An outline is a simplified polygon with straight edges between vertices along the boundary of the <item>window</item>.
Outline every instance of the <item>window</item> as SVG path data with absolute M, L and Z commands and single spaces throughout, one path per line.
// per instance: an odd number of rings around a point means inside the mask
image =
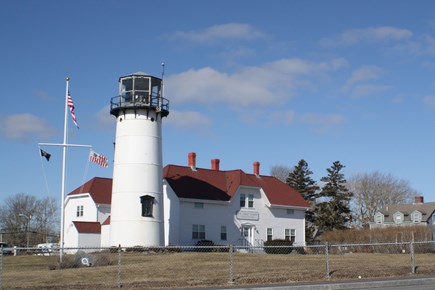
M 375 216 L 375 220 L 376 224 L 382 224 L 384 220 L 384 215 L 381 213 L 377 213 Z
M 253 194 L 249 194 L 248 196 L 245 194 L 240 194 L 240 207 L 243 208 L 247 207 L 249 208 L 253 208 L 254 206 L 254 196 Z
M 287 214 L 289 215 L 293 215 L 294 213 L 294 209 L 287 209 Z
M 396 224 L 400 224 L 403 223 L 403 214 L 399 212 L 397 212 L 393 215 L 394 221 Z
M 221 226 L 221 230 L 220 239 L 226 241 L 227 239 L 227 231 L 226 226 Z
M 142 207 L 142 214 L 140 214 L 144 217 L 152 217 L 153 215 L 153 209 L 154 201 L 154 197 L 147 195 L 143 196 L 141 196 L 140 199 Z
M 294 244 L 295 238 L 295 229 L 285 229 L 285 240 L 291 240 Z
M 199 202 L 195 202 L 194 204 L 194 208 L 204 208 L 204 203 Z
M 249 194 L 248 199 L 248 206 L 249 208 L 253 208 L 254 206 L 254 196 L 253 194 Z
M 414 211 L 412 214 L 412 221 L 415 223 L 420 223 L 422 219 L 422 216 L 420 212 L 418 211 Z
M 267 241 L 269 241 L 273 239 L 273 232 L 272 228 L 267 228 Z
M 192 226 L 192 239 L 201 240 L 205 239 L 205 225 L 201 225 L 195 224 L 193 225 Z
M 83 205 L 79 205 L 78 207 L 77 205 L 77 209 L 76 216 L 78 217 L 82 217 L 83 215 L 84 210 L 84 206 Z
M 240 197 L 240 206 L 241 208 L 245 207 L 246 203 L 246 196 L 245 194 L 241 194 Z

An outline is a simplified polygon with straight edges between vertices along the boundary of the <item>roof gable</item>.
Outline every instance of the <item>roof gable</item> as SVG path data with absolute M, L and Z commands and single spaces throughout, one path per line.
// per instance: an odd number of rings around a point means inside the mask
M 304 200 L 300 193 L 274 177 L 270 176 L 257 176 L 253 174 L 247 174 L 241 170 L 222 171 L 218 170 L 197 168 L 195 171 L 185 166 L 167 165 L 164 169 L 163 176 L 179 198 L 186 198 L 212 200 L 229 201 L 234 195 L 240 186 L 246 186 L 262 188 L 271 204 L 284 206 L 309 207 L 308 203 Z
M 79 233 L 101 233 L 101 224 L 98 222 L 87 222 L 73 221 L 73 223 Z
M 94 177 L 90 180 L 81 186 L 77 188 L 67 195 L 70 196 L 85 193 L 89 193 L 94 202 L 98 204 L 111 204 L 112 180 L 111 178 Z

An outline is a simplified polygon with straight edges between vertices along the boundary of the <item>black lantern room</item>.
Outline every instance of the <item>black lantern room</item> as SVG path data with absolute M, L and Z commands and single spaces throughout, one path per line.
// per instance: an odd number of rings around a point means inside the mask
M 119 78 L 119 95 L 111 99 L 111 106 L 110 113 L 113 115 L 118 116 L 120 112 L 129 109 L 142 109 L 151 110 L 165 117 L 169 114 L 169 101 L 162 96 L 163 86 L 162 79 L 148 75 L 142 72 L 138 72 L 130 75 L 124 76 Z

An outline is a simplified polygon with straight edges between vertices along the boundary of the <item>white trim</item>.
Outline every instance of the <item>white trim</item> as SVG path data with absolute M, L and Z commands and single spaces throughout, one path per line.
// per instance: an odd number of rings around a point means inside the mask
M 311 207 L 291 206 L 293 205 L 281 205 L 271 204 L 267 205 L 266 203 L 266 206 L 270 208 L 274 208 L 291 209 L 302 209 L 307 210 Z
M 242 188 L 251 189 L 255 189 L 259 190 L 257 189 L 262 189 L 262 187 L 256 186 L 238 185 L 240 186 L 238 187 L 237 191 Z
M 179 198 L 179 201 L 182 202 L 190 203 L 194 203 L 199 202 L 197 203 L 202 203 L 207 204 L 205 203 L 214 204 L 226 205 L 230 204 L 231 200 L 231 199 L 228 201 L 208 200 L 209 199 L 197 199 L 183 198 Z
M 65 208 L 66 206 L 70 200 L 75 199 L 83 198 L 84 197 L 88 197 L 96 204 L 92 197 L 89 193 L 79 193 L 81 194 L 67 195 L 66 197 L 65 204 Z

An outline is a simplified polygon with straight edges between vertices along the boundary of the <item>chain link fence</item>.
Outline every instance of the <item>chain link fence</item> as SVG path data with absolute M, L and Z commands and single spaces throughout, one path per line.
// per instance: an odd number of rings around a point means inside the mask
M 134 288 L 141 289 L 188 288 L 259 285 L 288 284 L 299 282 L 350 279 L 362 279 L 386 277 L 397 277 L 413 275 L 435 275 L 435 242 L 409 242 L 403 243 L 352 244 L 334 244 L 312 245 L 303 247 L 289 246 L 265 246 L 259 247 L 237 246 L 135 247 L 62 249 L 18 248 L 0 248 L 0 289 L 101 289 Z

